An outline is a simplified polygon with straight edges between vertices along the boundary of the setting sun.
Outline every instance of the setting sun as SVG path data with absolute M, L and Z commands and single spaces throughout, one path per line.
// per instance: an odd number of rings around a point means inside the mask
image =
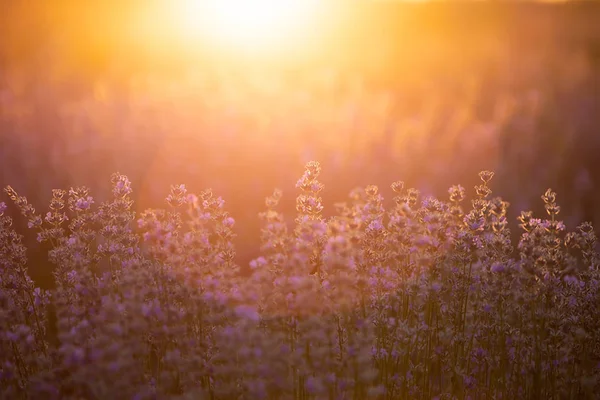
M 184 30 L 186 35 L 207 37 L 221 45 L 231 45 L 246 48 L 262 47 L 280 41 L 286 42 L 309 28 L 308 26 L 316 15 L 318 0 L 184 0 L 180 3 L 179 12 L 180 28 Z

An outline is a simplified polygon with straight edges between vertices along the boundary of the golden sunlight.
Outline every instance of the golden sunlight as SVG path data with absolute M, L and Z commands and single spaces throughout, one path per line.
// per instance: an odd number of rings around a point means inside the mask
M 227 45 L 250 49 L 286 43 L 294 37 L 307 31 L 316 16 L 319 0 L 181 0 L 178 10 L 180 27 L 185 35 L 191 37 L 201 37 L 209 40 L 219 46 Z

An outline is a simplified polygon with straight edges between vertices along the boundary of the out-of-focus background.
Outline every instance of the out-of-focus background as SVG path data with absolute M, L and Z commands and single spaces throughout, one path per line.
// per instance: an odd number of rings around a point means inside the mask
M 540 3 L 505 1 L 412 3 L 389 1 L 359 1 L 329 2 L 292 37 L 275 30 L 268 35 L 281 41 L 277 45 L 218 39 L 193 31 L 193 8 L 176 8 L 182 1 L 32 1 L 2 0 L 0 16 L 0 185 L 10 184 L 45 213 L 52 189 L 86 184 L 99 202 L 109 196 L 110 173 L 118 171 L 131 177 L 138 211 L 150 207 L 164 207 L 170 184 L 185 183 L 193 193 L 209 187 L 223 197 L 237 224 L 239 261 L 243 264 L 257 253 L 260 224 L 256 214 L 264 209 L 264 199 L 276 186 L 284 190 L 283 210 L 291 220 L 295 215 L 295 183 L 308 159 L 322 162 L 326 214 L 355 187 L 376 183 L 390 199 L 389 183 L 400 179 L 426 193 L 445 197 L 448 186 L 459 183 L 471 190 L 481 169 L 496 171 L 492 188 L 512 204 L 512 218 L 527 208 L 543 213 L 540 196 L 548 186 L 556 191 L 568 227 L 588 219 L 600 224 L 600 151 L 600 2 Z M 197 24 L 207 23 L 199 14 Z

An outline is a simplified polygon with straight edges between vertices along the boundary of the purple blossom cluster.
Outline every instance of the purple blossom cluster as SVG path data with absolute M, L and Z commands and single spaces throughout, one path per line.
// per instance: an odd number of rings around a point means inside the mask
M 15 399 L 456 399 L 592 399 L 600 390 L 600 262 L 593 227 L 586 222 L 570 233 L 559 219 L 560 209 L 554 192 L 548 189 L 541 198 L 548 216 L 537 218 L 530 212 L 522 212 L 518 220 L 521 233 L 518 243 L 512 243 L 507 216 L 508 202 L 492 196 L 492 172 L 482 171 L 469 206 L 467 190 L 459 185 L 449 188 L 447 200 L 423 196 L 400 181 L 392 183 L 393 206 L 384 207 L 384 193 L 373 185 L 351 191 L 348 201 L 335 204 L 336 215 L 324 217 L 320 163 L 310 161 L 297 184 L 296 219 L 291 227 L 279 208 L 283 193 L 277 189 L 265 200 L 266 210 L 260 213 L 260 256 L 249 262 L 249 274 L 236 263 L 234 219 L 226 209 L 224 200 L 209 189 L 192 195 L 184 185 L 173 185 L 166 199 L 166 208 L 134 213 L 130 179 L 118 173 L 112 176 L 112 197 L 97 206 L 87 187 L 53 191 L 49 211 L 43 216 L 10 186 L 4 190 L 42 242 L 49 244 L 55 287 L 43 290 L 28 276 L 26 249 L 6 212 L 8 205 L 0 202 L 0 398 Z

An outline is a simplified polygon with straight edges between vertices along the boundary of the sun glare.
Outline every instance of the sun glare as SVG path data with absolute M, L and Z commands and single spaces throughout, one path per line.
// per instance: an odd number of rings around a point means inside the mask
M 302 33 L 310 28 L 311 19 L 316 15 L 318 0 L 181 0 L 179 11 L 180 28 L 184 30 L 186 35 L 205 38 L 219 45 L 232 45 L 244 48 L 250 48 L 266 46 L 278 42 L 283 43 Z

